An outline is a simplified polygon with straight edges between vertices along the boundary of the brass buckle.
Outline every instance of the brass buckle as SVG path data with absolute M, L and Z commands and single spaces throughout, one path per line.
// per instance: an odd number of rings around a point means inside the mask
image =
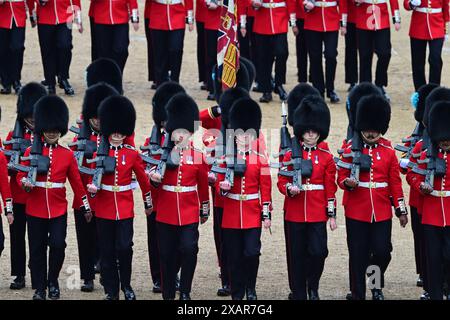
M 175 186 L 174 188 L 174 192 L 178 193 L 182 192 L 182 187 L 180 186 Z
M 243 194 L 241 194 L 240 196 L 239 194 L 239 199 L 242 201 L 246 201 L 247 199 L 247 195 Z
M 47 180 L 45 187 L 48 188 L 52 188 L 53 184 L 52 182 L 48 181 Z
M 112 188 L 113 192 L 119 192 L 120 191 L 120 187 L 116 185 L 115 184 Z

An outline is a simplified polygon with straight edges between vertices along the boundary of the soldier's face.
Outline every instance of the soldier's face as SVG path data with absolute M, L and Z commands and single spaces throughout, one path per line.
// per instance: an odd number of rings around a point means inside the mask
M 364 142 L 370 145 L 373 144 L 375 144 L 381 137 L 381 133 L 376 131 L 370 130 L 366 131 L 363 131 L 361 132 Z
M 110 139 L 111 143 L 115 144 L 119 144 L 123 143 L 123 142 L 126 137 L 126 136 L 119 133 L 113 133 L 110 137 Z
M 184 144 L 186 144 L 189 140 L 192 135 L 189 131 L 182 129 L 176 129 L 172 134 L 172 138 L 174 142 L 174 143 L 178 145 L 183 144 L 183 147 L 185 146 Z
M 313 146 L 315 146 L 317 143 L 320 136 L 318 133 L 312 130 L 309 130 L 305 132 L 302 137 L 303 141 L 306 145 Z
M 100 120 L 99 122 L 98 118 L 91 118 L 89 121 L 89 122 L 91 126 L 95 131 L 99 131 L 100 129 Z
M 44 132 L 43 134 L 45 142 L 49 144 L 56 144 L 58 141 L 61 135 L 61 133 L 57 131 L 46 131 L 48 132 Z
M 28 128 L 28 129 L 33 130 L 34 130 L 34 119 L 31 117 L 27 118 L 25 118 L 24 121 L 25 123 Z
M 445 140 L 447 141 L 442 141 L 439 143 L 439 147 L 443 150 L 445 151 L 449 151 L 450 149 L 450 140 Z

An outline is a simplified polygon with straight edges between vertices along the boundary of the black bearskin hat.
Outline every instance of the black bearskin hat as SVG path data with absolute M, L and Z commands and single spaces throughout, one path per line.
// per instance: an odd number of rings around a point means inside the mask
M 262 113 L 260 107 L 257 102 L 248 97 L 245 98 L 242 98 L 234 102 L 231 108 L 229 115 L 229 124 L 231 129 L 236 130 L 240 129 L 244 131 L 251 130 L 251 129 L 255 130 L 257 136 L 259 136 L 259 132 L 261 127 L 262 117 Z
M 199 111 L 198 107 L 196 103 L 190 96 L 185 93 L 178 93 L 170 99 L 166 106 L 167 114 L 167 118 L 166 129 L 168 132 L 172 132 L 178 129 L 184 129 L 194 134 L 195 129 L 194 122 L 199 120 Z
M 105 82 L 109 84 L 115 88 L 119 93 L 119 94 L 123 94 L 122 73 L 120 68 L 115 61 L 107 58 L 99 58 L 91 63 L 86 70 L 86 76 L 87 88 L 99 82 Z
M 450 125 L 449 127 L 450 119 L 450 101 L 440 101 L 435 103 L 431 109 L 429 116 L 429 125 L 428 130 L 430 138 L 433 142 L 438 143 L 441 141 L 445 141 L 450 140 Z
M 249 97 L 249 95 L 248 91 L 242 88 L 238 87 L 234 88 L 232 88 L 225 91 L 222 95 L 220 99 L 219 106 L 221 110 L 221 120 L 224 127 L 226 128 L 229 123 L 229 113 L 232 106 L 234 102 L 241 98 L 248 97 Z
M 136 118 L 136 111 L 131 101 L 123 96 L 118 95 L 114 96 L 111 96 L 102 101 L 99 107 L 98 115 L 100 120 L 101 133 L 108 138 L 111 134 L 118 133 L 126 136 L 130 136 L 134 133 Z
M 42 97 L 47 95 L 47 91 L 44 86 L 38 83 L 34 82 L 30 82 L 22 87 L 19 92 L 18 96 L 17 105 L 17 117 L 20 121 L 26 119 L 24 118 L 33 117 L 34 107 L 37 101 Z
M 170 80 L 169 82 L 166 82 L 159 86 L 154 95 L 152 101 L 152 115 L 154 123 L 158 126 L 160 126 L 162 122 L 166 121 L 167 117 L 166 106 L 169 100 L 175 95 L 180 92 L 185 93 L 185 89 L 179 84 Z
M 299 107 L 301 103 L 304 98 L 310 95 L 315 95 L 320 96 L 320 92 L 315 88 L 310 85 L 305 83 L 302 83 L 295 86 L 290 92 L 288 96 L 287 102 L 288 108 L 288 121 L 289 125 L 294 126 L 294 114 L 295 110 Z
M 364 96 L 375 95 L 382 95 L 381 91 L 378 87 L 371 83 L 367 82 L 362 82 L 354 87 L 349 93 L 348 95 L 346 108 L 350 126 L 354 126 L 355 124 L 357 111 L 357 107 L 358 103 Z
M 315 131 L 320 135 L 319 142 L 324 141 L 328 137 L 331 119 L 330 111 L 324 100 L 319 96 L 312 95 L 314 96 L 309 96 L 303 99 L 300 105 L 296 110 L 294 114 L 294 133 L 299 140 L 307 130 L 311 130 Z
M 45 96 L 38 100 L 35 105 L 34 112 L 34 116 L 35 126 L 34 131 L 38 134 L 42 134 L 47 131 L 51 131 L 55 130 L 61 133 L 61 136 L 63 136 L 67 133 L 68 129 L 69 115 L 69 111 L 67 106 L 63 99 L 57 96 L 51 95 L 53 96 Z
M 391 116 L 391 108 L 389 103 L 383 96 L 379 95 L 369 95 L 364 97 L 360 99 L 357 105 L 356 120 L 355 126 L 358 131 L 362 131 L 373 130 L 379 132 L 384 135 L 388 129 Z
M 95 84 L 90 87 L 86 90 L 83 102 L 82 109 L 82 114 L 84 121 L 89 121 L 89 119 L 96 118 L 98 117 L 98 110 L 100 105 L 103 100 L 111 96 L 119 95 L 116 89 L 110 85 L 104 82 L 99 83 Z
M 414 105 L 415 109 L 414 116 L 416 121 L 420 122 L 424 121 L 423 120 L 425 109 L 425 105 L 426 99 L 433 90 L 439 87 L 439 85 L 430 83 L 431 84 L 426 84 L 420 87 L 416 93 L 413 95 L 417 98 L 414 99 L 415 107 Z
M 430 111 L 435 103 L 439 101 L 450 101 L 450 89 L 445 87 L 440 87 L 433 89 L 428 96 L 425 101 L 425 108 L 423 116 L 423 123 L 427 128 L 428 126 L 428 119 Z

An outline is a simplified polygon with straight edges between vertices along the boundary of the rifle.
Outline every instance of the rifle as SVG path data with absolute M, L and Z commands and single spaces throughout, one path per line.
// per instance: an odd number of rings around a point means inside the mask
M 12 145 L 11 150 L 4 150 L 4 154 L 10 158 L 8 165 L 9 175 L 12 175 L 15 171 L 14 166 L 19 166 L 20 158 L 25 152 L 27 148 L 31 145 L 31 141 L 24 138 L 24 134 L 23 127 L 20 122 L 21 121 L 16 120 L 15 125 L 13 130 L 12 139 L 7 141 L 4 141 L 4 145 Z
M 365 172 L 370 171 L 371 165 L 371 156 L 362 154 L 362 140 L 360 134 L 355 131 L 352 138 L 351 153 L 347 154 L 342 154 L 342 158 L 348 158 L 352 157 L 352 163 L 350 164 L 340 160 L 337 162 L 337 166 L 351 171 L 350 178 L 354 179 L 357 181 L 359 181 L 361 171 Z
M 26 157 L 21 157 L 21 161 L 30 161 L 30 165 L 26 166 L 19 164 L 13 164 L 12 167 L 15 170 L 24 172 L 28 172 L 27 179 L 31 184 L 31 185 L 35 186 L 36 180 L 38 174 L 47 174 L 50 166 L 50 159 L 46 156 L 42 155 L 43 144 L 40 135 L 34 133 L 33 138 L 33 142 L 31 148 L 30 155 Z
M 85 121 L 79 130 L 78 138 L 76 142 L 70 143 L 69 147 L 77 146 L 77 150 L 73 153 L 76 159 L 79 167 L 83 166 L 83 162 L 85 158 L 89 159 L 92 158 L 97 148 L 97 143 L 90 140 L 91 132 L 90 127 Z
M 109 151 L 110 145 L 108 139 L 108 137 L 102 136 L 100 144 L 98 148 L 97 154 L 96 158 L 92 159 L 87 159 L 86 161 L 88 164 L 95 163 L 96 165 L 95 169 L 92 169 L 84 167 L 79 167 L 79 171 L 82 173 L 93 176 L 92 184 L 99 190 L 101 189 L 103 175 L 108 174 L 114 174 L 116 167 L 116 161 L 114 157 L 109 157 Z
M 425 183 L 434 188 L 434 177 L 441 177 L 445 176 L 446 172 L 446 164 L 445 160 L 438 157 L 438 147 L 433 143 L 429 143 L 426 153 L 426 159 L 416 161 L 420 164 L 427 163 L 427 169 L 422 169 L 417 166 L 413 167 L 412 170 L 415 173 L 425 176 Z
M 155 172 L 159 174 L 163 179 L 164 177 L 167 166 L 170 168 L 178 166 L 172 161 L 171 155 L 174 145 L 170 133 L 167 134 L 162 147 L 162 154 L 159 160 L 153 158 L 153 157 L 140 154 L 143 161 L 147 163 L 147 170 L 150 170 L 154 166 L 156 166 Z
M 162 155 L 163 151 L 160 144 L 161 142 L 161 130 L 158 126 L 154 125 L 151 132 L 150 141 L 149 145 L 140 147 L 140 151 L 147 152 L 150 156 L 159 154 Z
M 411 136 L 412 137 L 402 139 L 402 143 L 410 143 L 409 147 L 402 145 L 397 144 L 394 149 L 401 152 L 405 154 L 404 158 L 410 159 L 412 152 L 417 142 L 422 139 L 423 131 L 423 126 L 419 123 L 418 122 L 416 126 Z
M 278 174 L 282 176 L 292 177 L 293 179 L 292 185 L 302 190 L 302 177 L 307 177 L 305 178 L 311 177 L 313 168 L 312 161 L 307 159 L 303 159 L 303 151 L 299 141 L 296 137 L 292 137 L 292 159 L 288 162 L 282 162 L 283 166 L 292 166 L 294 170 L 290 171 L 286 169 L 281 169 Z
M 282 107 L 282 126 L 280 129 L 280 151 L 279 153 L 274 155 L 274 157 L 281 157 L 285 155 L 287 151 L 291 149 L 292 145 L 291 140 L 291 136 L 288 129 L 287 124 L 287 116 L 288 116 L 285 103 L 283 100 L 281 107 Z

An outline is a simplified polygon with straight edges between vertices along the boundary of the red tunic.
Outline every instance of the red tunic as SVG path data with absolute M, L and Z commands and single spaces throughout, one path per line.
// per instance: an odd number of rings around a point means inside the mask
M 7 1 L 0 5 L 0 28 L 12 29 L 13 23 L 14 22 L 16 26 L 22 28 L 26 26 L 26 21 L 27 17 L 26 12 L 26 5 L 25 1 L 19 1 L 11 2 Z
M 49 0 L 43 7 L 38 0 L 27 0 L 28 8 L 31 16 L 34 10 L 36 10 L 37 18 L 37 23 L 45 25 L 55 25 L 68 23 L 72 22 L 75 18 L 76 12 L 81 10 L 81 0 Z
M 255 11 L 254 25 L 253 30 L 256 34 L 269 35 L 287 33 L 288 29 L 288 24 L 290 16 L 296 16 L 296 5 L 295 0 L 263 0 L 263 7 L 266 3 L 266 5 L 270 6 L 270 3 L 274 3 L 276 7 L 276 3 L 284 4 L 284 6 L 274 8 L 270 8 L 262 7 Z
M 424 40 L 430 40 L 444 38 L 445 34 L 446 23 L 449 22 L 449 0 L 422 0 L 420 6 L 414 9 L 412 13 L 410 24 L 409 37 Z M 412 10 L 409 4 L 409 0 L 404 0 L 404 8 L 410 12 Z
M 4 152 L 0 152 L 0 191 L 4 206 L 5 208 L 7 205 L 7 200 L 9 203 L 12 199 L 12 196 L 10 187 L 8 181 L 7 159 L 3 153 Z
M 185 28 L 186 19 L 189 15 L 193 17 L 193 0 L 184 0 L 183 3 L 173 4 L 162 4 L 155 1 L 151 4 L 150 21 L 149 26 L 151 29 L 162 30 L 177 30 Z
M 321 32 L 329 32 L 338 31 L 340 27 L 340 21 L 346 19 L 347 13 L 346 1 L 325 0 L 316 3 L 330 3 L 335 5 L 324 7 L 326 6 L 320 6 L 318 5 L 309 12 L 305 12 L 305 16 L 304 18 L 305 22 L 304 26 L 305 30 L 309 30 Z
M 94 20 L 96 24 L 105 24 L 109 25 L 120 24 L 126 24 L 128 23 L 133 12 L 133 10 L 138 10 L 138 5 L 137 0 L 90 0 L 94 2 L 93 14 Z
M 385 2 L 384 3 L 374 0 L 373 3 L 363 3 L 357 7 L 357 11 L 356 15 L 357 19 L 356 23 L 358 29 L 375 31 L 390 28 L 390 15 L 388 9 L 388 5 L 386 0 L 381 0 Z M 393 16 L 399 15 L 399 7 L 398 0 L 389 0 L 391 12 Z

